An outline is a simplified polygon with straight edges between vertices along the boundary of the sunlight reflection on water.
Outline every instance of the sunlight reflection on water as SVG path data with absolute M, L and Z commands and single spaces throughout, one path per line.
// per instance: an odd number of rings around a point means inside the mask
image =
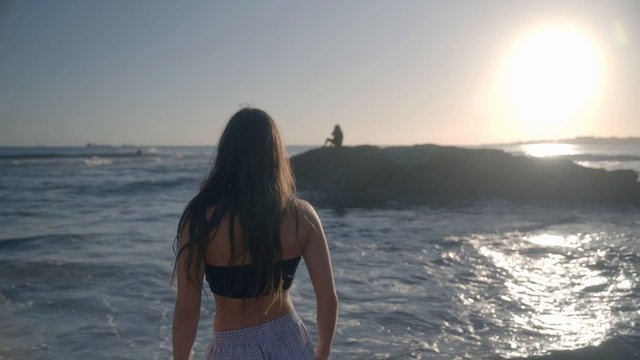
M 525 238 L 530 242 L 542 246 L 547 246 L 570 247 L 574 247 L 578 245 L 577 243 L 578 239 L 575 235 L 565 237 L 558 235 L 545 234 L 541 234 Z
M 503 280 L 507 293 L 502 297 L 518 305 L 511 315 L 515 329 L 509 349 L 502 349 L 500 355 L 507 357 L 531 355 L 542 350 L 541 345 L 526 341 L 526 330 L 548 336 L 549 343 L 544 346 L 544 351 L 570 349 L 599 344 L 606 339 L 607 332 L 619 321 L 612 312 L 619 294 L 616 290 L 633 288 L 634 283 L 622 273 L 610 284 L 610 279 L 603 275 L 603 270 L 594 265 L 607 261 L 605 251 L 584 251 L 583 246 L 591 241 L 591 234 L 576 234 L 564 236 L 555 234 L 538 234 L 531 236 L 521 236 L 524 234 L 513 234 L 513 237 L 504 240 L 512 245 L 507 249 L 485 241 L 475 242 L 475 247 L 498 268 L 506 270 Z
M 535 144 L 528 144 L 522 145 L 522 152 L 528 156 L 537 157 L 563 156 L 570 155 L 575 155 L 577 152 L 576 146 L 572 144 L 558 143 L 537 143 Z

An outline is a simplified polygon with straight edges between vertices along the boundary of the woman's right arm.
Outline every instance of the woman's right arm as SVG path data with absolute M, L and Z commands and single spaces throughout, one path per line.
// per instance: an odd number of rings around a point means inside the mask
M 204 275 L 203 266 L 200 266 L 200 272 L 195 272 L 193 264 L 189 269 L 187 265 L 187 250 L 181 252 L 177 260 L 176 272 L 177 290 L 173 319 L 172 334 L 173 356 L 174 360 L 188 360 L 196 335 L 200 315 L 201 293 L 202 284 Z M 183 231 L 178 247 L 180 248 L 186 244 L 188 240 L 188 231 Z M 189 271 L 191 274 L 191 278 L 195 283 L 189 279 Z M 189 227 L 185 225 L 185 230 Z
M 307 267 L 316 297 L 317 307 L 317 316 L 318 338 L 316 349 L 316 359 L 328 359 L 337 321 L 338 311 L 338 301 L 334 281 L 330 256 L 326 238 L 318 215 L 310 204 L 303 202 L 305 206 L 304 214 L 310 226 L 307 239 L 303 253 L 304 260 Z

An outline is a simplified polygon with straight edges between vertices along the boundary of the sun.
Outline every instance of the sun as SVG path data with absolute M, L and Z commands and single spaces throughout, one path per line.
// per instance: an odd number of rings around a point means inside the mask
M 528 32 L 516 42 L 509 53 L 503 74 L 503 85 L 504 97 L 511 120 L 519 123 L 521 132 L 546 136 L 565 136 L 567 131 L 574 129 L 585 116 L 590 104 L 594 100 L 602 75 L 602 67 L 599 52 L 591 38 L 578 28 L 565 25 L 547 25 Z

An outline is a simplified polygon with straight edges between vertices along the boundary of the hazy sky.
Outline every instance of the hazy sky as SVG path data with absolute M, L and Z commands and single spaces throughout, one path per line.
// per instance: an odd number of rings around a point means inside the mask
M 85 142 L 148 145 L 213 145 L 229 116 L 243 103 L 265 109 L 279 122 L 287 144 L 321 144 L 337 122 L 343 127 L 346 144 L 411 144 L 415 143 L 476 144 L 547 137 L 600 136 L 640 136 L 640 1 L 377 1 L 373 0 L 319 1 L 102 1 L 81 0 L 75 1 L 0 1 L 0 145 L 81 145 Z M 544 82 L 533 96 L 552 95 L 515 110 L 504 93 L 506 68 L 517 68 L 515 78 L 537 78 L 528 68 L 552 60 L 572 45 L 555 44 L 561 49 L 525 46 L 533 61 L 517 67 L 512 59 L 515 50 L 531 32 L 551 26 L 563 26 L 578 31 L 596 54 L 585 61 L 597 64 L 597 76 L 575 70 L 574 79 L 556 86 Z M 534 106 L 545 110 L 551 97 L 563 104 L 568 93 L 580 93 L 584 79 L 596 89 L 565 117 L 555 114 L 538 123 L 522 114 Z M 523 82 L 514 92 L 519 95 L 532 86 Z M 564 77 L 562 67 L 554 77 Z

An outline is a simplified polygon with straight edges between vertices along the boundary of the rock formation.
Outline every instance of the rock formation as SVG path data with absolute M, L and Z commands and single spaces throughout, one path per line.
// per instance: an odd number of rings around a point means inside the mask
M 637 174 L 630 170 L 609 171 L 582 167 L 566 159 L 556 158 L 533 158 L 512 155 L 501 150 L 464 148 L 432 145 L 381 148 L 373 146 L 366 146 L 314 149 L 293 157 L 292 162 L 299 189 L 315 200 L 341 206 L 361 206 L 399 203 L 403 204 L 452 205 L 485 200 L 502 199 L 520 202 L 547 202 L 565 204 L 629 204 L 640 205 L 640 185 Z

